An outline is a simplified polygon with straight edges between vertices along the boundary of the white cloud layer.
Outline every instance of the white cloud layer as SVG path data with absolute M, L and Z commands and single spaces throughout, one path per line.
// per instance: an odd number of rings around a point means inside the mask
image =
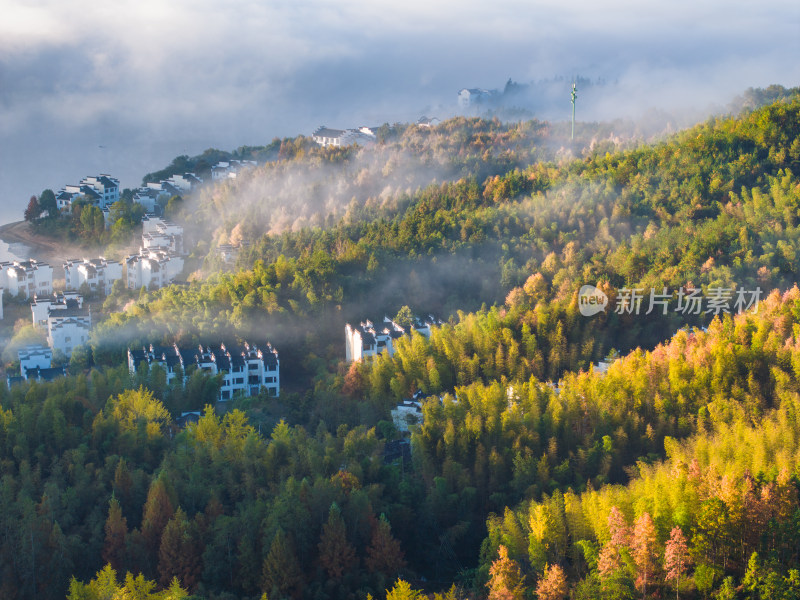
M 723 103 L 749 86 L 800 84 L 800 5 L 794 0 L 779 0 L 768 3 L 711 0 L 573 2 L 505 0 L 491 3 L 448 0 L 437 2 L 242 0 L 146 0 L 97 3 L 83 0 L 0 0 L 0 220 L 17 219 L 31 194 L 70 182 L 95 171 L 116 173 L 125 186 L 135 186 L 144 173 L 161 167 L 179 153 L 197 153 L 210 146 L 225 148 L 268 142 L 272 137 L 307 133 L 319 124 L 346 126 L 416 118 L 425 111 L 454 109 L 457 90 L 462 87 L 502 87 L 508 77 L 521 82 L 575 74 L 619 82 L 615 94 L 583 108 L 586 118 L 613 117 L 654 106 L 665 109 Z

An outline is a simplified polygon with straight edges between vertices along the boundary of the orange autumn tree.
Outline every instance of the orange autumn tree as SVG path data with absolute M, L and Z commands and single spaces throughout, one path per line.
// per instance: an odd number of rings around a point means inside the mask
M 488 600 L 522 600 L 525 591 L 524 584 L 524 577 L 517 562 L 509 557 L 507 548 L 503 545 L 498 546 L 498 557 L 493 563 L 490 569 L 490 579 L 486 586 L 489 588 Z
M 331 579 L 340 579 L 345 572 L 356 562 L 356 552 L 353 546 L 347 540 L 345 523 L 342 517 L 341 512 L 337 505 L 333 503 L 329 511 L 329 517 L 323 528 L 320 541 L 318 545 L 320 562 Z

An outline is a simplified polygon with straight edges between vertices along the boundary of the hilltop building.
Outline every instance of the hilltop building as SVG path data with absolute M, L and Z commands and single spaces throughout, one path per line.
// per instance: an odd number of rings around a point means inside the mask
M 82 179 L 79 184 L 68 184 L 56 194 L 56 200 L 59 210 L 66 212 L 71 212 L 72 204 L 78 200 L 85 200 L 92 204 L 101 208 L 105 208 L 120 200 L 120 184 L 119 180 L 106 174 L 95 176 L 89 176 Z
M 158 365 L 166 370 L 168 384 L 180 375 L 185 383 L 188 371 L 197 368 L 213 376 L 218 375 L 222 376 L 219 400 L 226 401 L 238 395 L 248 397 L 257 395 L 263 387 L 270 396 L 278 397 L 280 389 L 279 362 L 278 352 L 268 343 L 263 350 L 246 342 L 240 345 L 232 344 L 200 345 L 194 348 L 181 349 L 176 345 L 160 347 L 151 345 L 145 348 L 128 350 L 128 364 L 130 372 L 134 374 L 144 366 Z
M 394 352 L 393 341 L 405 335 L 410 335 L 411 329 L 426 337 L 430 337 L 430 327 L 438 323 L 430 314 L 425 320 L 416 319 L 408 330 L 385 316 L 382 328 L 376 328 L 372 321 L 367 320 L 362 322 L 357 326 L 351 326 L 348 322 L 345 326 L 346 346 L 346 361 L 358 361 L 366 357 L 374 356 L 382 352 L 387 351 L 391 357 Z
M 321 126 L 311 135 L 316 143 L 323 147 L 332 146 L 347 146 L 352 144 L 365 145 L 369 145 L 375 142 L 377 138 L 375 132 L 377 128 L 363 126 L 356 129 L 347 129 L 345 130 L 333 129 Z
M 478 88 L 463 88 L 458 93 L 458 105 L 463 108 L 466 108 L 473 105 L 485 103 L 492 99 L 498 92 L 495 90 L 489 90 Z
M 426 116 L 422 116 L 416 123 L 417 126 L 421 128 L 430 128 L 434 127 L 442 121 L 436 117 L 430 118 Z
M 226 179 L 235 179 L 241 173 L 258 165 L 255 161 L 241 160 L 232 160 L 228 161 L 222 161 L 213 166 L 211 170 L 212 181 L 218 181 Z

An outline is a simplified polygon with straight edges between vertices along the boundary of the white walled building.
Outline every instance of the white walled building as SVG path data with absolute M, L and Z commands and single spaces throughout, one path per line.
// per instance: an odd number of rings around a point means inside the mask
M 458 94 L 458 103 L 460 107 L 465 108 L 475 104 L 479 104 L 491 100 L 493 96 L 498 93 L 494 90 L 489 90 L 477 88 L 462 88 Z
M 111 293 L 114 281 L 122 279 L 122 264 L 117 261 L 100 257 L 96 259 L 68 259 L 63 265 L 65 276 L 65 290 L 78 290 L 85 282 L 92 291 L 102 291 L 107 295 Z
M 128 366 L 132 374 L 141 368 L 143 364 L 152 365 L 157 364 L 166 370 L 168 383 L 172 382 L 178 374 L 182 372 L 185 382 L 187 371 L 193 366 L 212 376 L 221 375 L 220 401 L 227 401 L 238 395 L 247 397 L 257 395 L 260 389 L 265 388 L 270 396 L 278 397 L 280 390 L 279 361 L 278 352 L 268 343 L 263 350 L 246 342 L 240 345 L 200 345 L 194 348 L 182 349 L 175 345 L 163 347 L 152 346 L 138 350 L 128 349 Z
M 52 295 L 36 295 L 31 303 L 32 317 L 34 327 L 46 328 L 50 311 L 55 310 L 65 309 L 71 306 L 76 306 L 83 309 L 83 299 L 81 295 L 73 291 L 69 291 Z
M 343 130 L 333 129 L 321 126 L 311 135 L 315 142 L 321 146 L 347 146 L 352 144 L 369 145 L 375 142 L 377 138 L 374 132 L 376 128 L 363 126 L 356 129 L 349 129 Z
M 99 207 L 104 208 L 120 200 L 120 184 L 119 180 L 106 174 L 102 174 L 97 176 L 88 176 L 81 180 L 81 184 L 90 187 L 96 192 L 99 197 L 98 202 Z
M 56 200 L 59 211 L 70 212 L 74 202 L 81 199 L 86 200 L 102 209 L 120 200 L 120 188 L 119 180 L 106 174 L 95 176 L 84 177 L 79 184 L 68 184 L 56 194 Z
M 88 343 L 91 326 L 91 315 L 89 311 L 84 309 L 74 300 L 68 300 L 65 306 L 51 306 L 49 312 L 47 320 L 47 343 L 54 350 L 60 350 L 69 358 L 75 348 Z
M 48 264 L 31 259 L 26 261 L 0 262 L 0 287 L 14 296 L 21 294 L 29 299 L 37 294 L 46 295 L 52 294 L 52 267 Z
M 346 343 L 346 361 L 358 361 L 366 357 L 374 356 L 384 351 L 388 352 L 389 356 L 393 356 L 394 350 L 393 341 L 398 338 L 411 333 L 385 316 L 382 328 L 376 328 L 372 322 L 368 320 L 363 322 L 358 326 L 351 326 L 348 322 L 345 327 Z M 424 320 L 415 319 L 415 323 L 410 328 L 426 337 L 430 337 L 430 327 L 438 322 L 430 315 Z
M 182 272 L 184 264 L 184 258 L 166 251 L 142 248 L 139 254 L 127 256 L 125 260 L 127 288 L 132 289 L 138 289 L 144 287 L 149 289 L 162 287 L 171 284 L 176 277 Z
M 85 200 L 94 205 L 99 205 L 101 200 L 102 196 L 90 186 L 86 185 L 74 185 L 70 184 L 61 189 L 56 195 L 56 202 L 59 210 L 67 213 L 71 212 L 73 203 L 79 200 Z
M 241 160 L 232 160 L 228 161 L 222 161 L 213 166 L 211 170 L 212 181 L 218 181 L 226 179 L 235 179 L 241 173 L 258 165 L 255 161 Z
M 132 201 L 141 205 L 142 205 L 147 212 L 152 213 L 156 211 L 159 199 L 167 197 L 166 193 L 146 187 L 136 189 Z
M 46 346 L 36 344 L 26 346 L 17 351 L 20 364 L 20 370 L 24 378 L 27 369 L 39 368 L 42 369 L 50 368 L 52 363 L 52 350 Z
M 39 345 L 30 345 L 19 350 L 18 355 L 20 363 L 20 376 L 7 376 L 7 383 L 9 388 L 14 384 L 29 380 L 38 380 L 51 381 L 56 378 L 66 375 L 66 367 L 51 367 L 53 354 L 51 349 L 47 347 Z
M 185 193 L 191 191 L 203 184 L 203 180 L 199 178 L 193 173 L 185 173 L 181 175 L 174 175 L 167 180 L 165 180 Z
M 409 432 L 410 426 L 423 424 L 423 416 L 421 402 L 414 400 L 405 400 L 395 408 L 390 411 L 393 423 L 399 432 L 405 433 Z
M 178 225 L 173 224 L 161 218 L 154 215 L 145 215 L 142 219 L 142 247 L 148 249 L 161 249 L 178 254 L 182 254 L 184 250 L 183 237 L 183 227 Z

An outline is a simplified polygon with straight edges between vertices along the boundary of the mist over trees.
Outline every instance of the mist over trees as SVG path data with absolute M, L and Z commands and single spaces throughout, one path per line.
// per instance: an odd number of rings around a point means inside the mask
M 0 388 L 0 596 L 50 598 L 369 598 L 609 598 L 794 597 L 799 593 L 800 293 L 795 285 L 800 264 L 800 98 L 791 90 L 782 100 L 703 123 L 651 143 L 617 137 L 616 124 L 579 124 L 574 147 L 557 124 L 457 118 L 429 129 L 387 124 L 374 148 L 319 148 L 306 138 L 285 139 L 252 150 L 268 161 L 245 176 L 203 189 L 173 208 L 196 240 L 191 282 L 135 295 L 117 288 L 105 302 L 114 311 L 92 331 L 91 362 L 65 379 Z M 272 341 L 281 355 L 281 397 L 238 399 L 215 409 L 219 380 L 194 371 L 185 386 L 169 383 L 160 366 L 131 376 L 123 360 L 127 345 L 231 340 Z M 430 313 L 443 320 L 428 338 L 415 334 L 397 339 L 394 355 L 345 364 L 343 324 L 384 315 L 403 320 Z M 763 290 L 756 310 L 680 312 L 678 288 Z M 620 288 L 669 289 L 666 311 L 615 312 Z M 390 409 L 421 391 L 423 420 L 404 438 L 391 422 Z M 595 284 L 609 296 L 609 311 L 587 318 L 579 312 L 578 289 Z M 235 264 L 224 264 L 214 248 L 234 241 L 240 248 Z M 177 418 L 186 410 L 201 410 L 199 422 L 179 428 Z M 181 156 L 166 171 L 198 166 Z

